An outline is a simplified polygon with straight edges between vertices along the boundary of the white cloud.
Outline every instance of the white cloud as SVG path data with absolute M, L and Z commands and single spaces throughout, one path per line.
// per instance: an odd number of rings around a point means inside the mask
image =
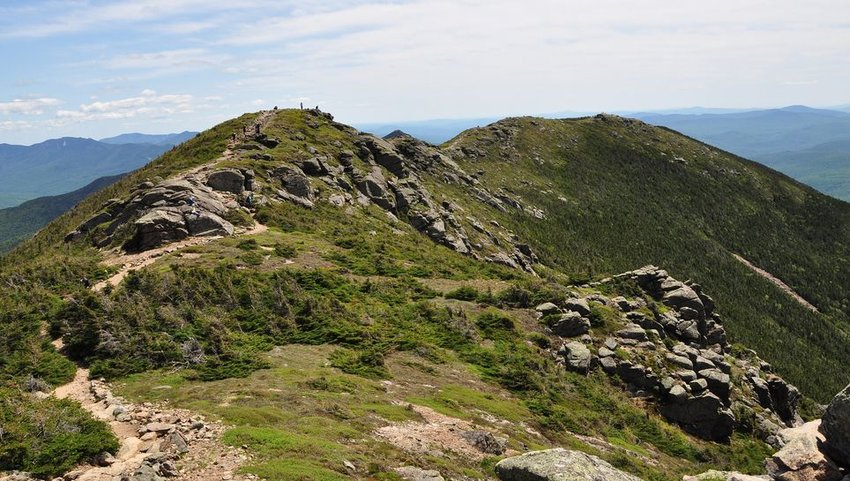
M 55 98 L 43 97 L 45 98 L 21 99 L 16 99 L 6 102 L 0 102 L 0 114 L 5 115 L 40 115 L 44 113 L 45 107 L 50 107 L 59 105 L 61 101 Z
M 159 95 L 154 90 L 146 89 L 138 96 L 108 101 L 97 101 L 92 103 L 80 105 L 79 110 L 58 110 L 57 118 L 66 120 L 81 121 L 112 119 L 123 119 L 144 116 L 155 118 L 159 116 L 193 112 L 193 96 L 187 94 L 173 95 L 175 94 Z

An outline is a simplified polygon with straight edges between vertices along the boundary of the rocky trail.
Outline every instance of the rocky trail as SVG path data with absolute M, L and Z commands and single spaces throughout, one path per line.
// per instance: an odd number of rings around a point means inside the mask
M 757 274 L 771 282 L 781 289 L 784 292 L 806 308 L 814 312 L 818 312 L 817 307 L 811 304 L 790 287 L 781 280 L 770 273 L 756 266 L 744 258 L 737 254 L 732 254 L 736 259 Z
M 227 480 L 245 481 L 259 479 L 253 475 L 239 475 L 234 473 L 250 458 L 242 449 L 224 445 L 220 439 L 227 427 L 207 420 L 193 412 L 150 403 L 134 404 L 112 394 L 110 386 L 102 380 L 91 380 L 87 369 L 80 367 L 71 382 L 56 388 L 52 394 L 58 398 L 75 400 L 96 418 L 109 424 L 121 447 L 115 455 L 104 454 L 91 465 L 82 466 L 64 476 L 63 480 L 94 481 L 159 481 L 167 479 L 186 481 Z M 108 286 L 116 287 L 132 271 L 146 267 L 165 255 L 191 247 L 207 244 L 224 236 L 211 236 L 191 237 L 137 253 L 127 253 L 117 249 L 102 262 L 108 266 L 120 266 L 116 274 L 91 286 L 92 291 L 101 291 Z M 235 135 L 222 155 L 213 161 L 174 178 L 185 178 L 196 175 L 235 155 L 231 149 L 239 142 L 245 140 L 248 130 L 247 126 L 243 133 Z M 252 227 L 236 229 L 233 236 L 255 235 L 267 231 L 267 226 L 256 221 Z M 262 127 L 271 116 L 272 112 L 264 112 L 250 128 L 251 132 Z M 61 351 L 63 343 L 61 338 L 53 341 L 54 346 Z

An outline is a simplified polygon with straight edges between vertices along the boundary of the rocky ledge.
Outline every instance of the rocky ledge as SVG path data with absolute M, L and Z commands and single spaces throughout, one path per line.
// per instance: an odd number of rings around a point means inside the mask
M 565 339 L 552 355 L 569 370 L 586 373 L 597 368 L 620 380 L 634 395 L 655 401 L 662 415 L 696 436 L 715 441 L 726 440 L 736 427 L 748 428 L 774 446 L 780 446 L 776 435 L 782 428 L 797 426 L 802 422 L 795 409 L 800 395 L 797 389 L 772 373 L 772 368 L 751 351 L 735 352 L 727 341 L 721 318 L 715 311 L 714 302 L 697 283 L 677 281 L 665 271 L 652 265 L 599 282 L 596 289 L 604 290 L 606 284 L 631 284 L 642 293 L 631 298 L 620 297 L 610 298 L 598 293 L 566 299 L 558 304 L 548 303 L 536 307 L 542 321 L 553 334 Z

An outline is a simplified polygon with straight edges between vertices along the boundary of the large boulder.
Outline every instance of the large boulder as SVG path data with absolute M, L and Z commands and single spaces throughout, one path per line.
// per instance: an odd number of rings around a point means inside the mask
M 587 333 L 590 329 L 591 325 L 589 320 L 581 316 L 578 312 L 570 311 L 558 317 L 551 325 L 552 331 L 557 335 L 563 337 L 576 337 Z
M 846 468 L 850 468 L 850 386 L 846 386 L 832 401 L 827 408 L 822 420 L 819 430 L 823 434 L 825 441 L 825 449 L 828 455 L 835 461 Z
M 274 170 L 272 173 L 273 176 L 279 178 L 282 186 L 285 192 L 295 197 L 310 200 L 312 200 L 312 191 L 309 179 L 299 168 L 284 166 Z
M 587 346 L 580 342 L 574 341 L 563 345 L 560 352 L 564 358 L 566 366 L 571 370 L 583 373 L 587 373 L 590 368 L 593 357 Z
M 407 176 L 407 170 L 404 164 L 404 159 L 395 149 L 393 145 L 386 141 L 377 137 L 369 135 L 361 136 L 363 144 L 373 156 L 376 162 L 397 177 L 402 178 Z
M 518 456 L 507 458 L 496 464 L 495 469 L 497 476 L 503 481 L 641 481 L 640 479 L 617 469 L 607 462 L 594 456 L 580 452 L 557 448 L 548 450 L 528 452 Z
M 124 247 L 129 251 L 142 251 L 157 247 L 165 243 L 176 241 L 186 238 L 189 234 L 183 215 L 179 212 L 168 210 L 154 210 L 135 221 L 135 235 Z
M 786 441 L 782 449 L 765 461 L 765 466 L 772 479 L 779 481 L 840 481 L 843 476 L 838 466 L 821 452 L 819 445 L 823 444 L 824 438 L 818 431 L 819 421 L 814 421 L 799 428 L 785 430 L 780 433 L 780 437 Z
M 221 169 L 210 173 L 207 179 L 207 185 L 218 191 L 230 192 L 236 194 L 242 194 L 245 189 L 245 176 L 239 170 L 233 169 Z
M 229 236 L 233 234 L 234 226 L 229 222 L 217 215 L 209 212 L 199 212 L 194 214 L 190 213 L 185 216 L 187 229 L 192 236 Z
M 661 405 L 660 412 L 669 420 L 678 424 L 686 431 L 703 439 L 718 441 L 726 441 L 731 435 L 735 425 L 735 417 L 725 406 L 723 401 L 711 392 L 706 391 L 697 396 L 692 396 L 673 398 Z

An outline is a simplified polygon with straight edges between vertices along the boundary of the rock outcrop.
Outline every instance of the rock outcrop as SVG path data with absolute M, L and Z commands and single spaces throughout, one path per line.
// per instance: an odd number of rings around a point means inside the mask
M 505 459 L 496 464 L 496 473 L 502 481 L 642 481 L 638 478 L 615 468 L 607 462 L 594 456 L 580 452 L 557 448 L 548 450 L 528 452 L 521 455 Z
M 783 430 L 779 435 L 785 443 L 783 447 L 765 462 L 765 466 L 771 479 L 782 481 L 840 481 L 843 477 L 841 470 L 833 461 L 824 455 L 821 449 L 824 443 L 824 436 L 817 431 L 821 421 L 814 421 L 797 428 Z
M 250 170 L 224 169 L 211 172 L 207 177 L 191 175 L 158 183 L 146 182 L 139 185 L 125 200 L 115 199 L 108 201 L 96 215 L 81 224 L 77 229 L 66 236 L 66 241 L 72 241 L 85 235 L 89 235 L 94 244 L 99 247 L 111 245 L 117 239 L 130 239 L 122 246 L 129 251 L 143 251 L 192 236 L 227 236 L 233 234 L 234 226 L 224 218 L 231 210 L 240 208 L 237 195 L 253 188 L 254 173 Z
M 822 420 L 819 428 L 824 438 L 825 444 L 825 449 L 829 456 L 842 466 L 846 468 L 850 469 L 850 386 L 848 386 L 838 394 L 828 406 Z
M 616 277 L 618 282 L 633 282 L 644 294 L 630 299 L 623 297 L 608 298 L 600 294 L 569 298 L 559 303 L 549 303 L 538 306 L 536 311 L 552 334 L 567 339 L 553 355 L 566 369 L 583 373 L 598 368 L 622 381 L 636 396 L 655 400 L 661 414 L 687 431 L 701 438 L 719 441 L 727 439 L 739 423 L 733 412 L 746 413 L 756 419 L 756 434 L 770 442 L 782 427 L 795 426 L 801 422 L 795 410 L 800 393 L 780 378 L 766 371 L 767 367 L 752 353 L 734 357 L 713 300 L 695 283 L 678 281 L 656 267 L 648 266 Z M 742 384 L 734 385 L 731 374 L 733 365 L 745 374 Z M 610 335 L 597 337 L 594 326 L 603 327 Z M 619 316 L 619 326 L 612 320 Z

